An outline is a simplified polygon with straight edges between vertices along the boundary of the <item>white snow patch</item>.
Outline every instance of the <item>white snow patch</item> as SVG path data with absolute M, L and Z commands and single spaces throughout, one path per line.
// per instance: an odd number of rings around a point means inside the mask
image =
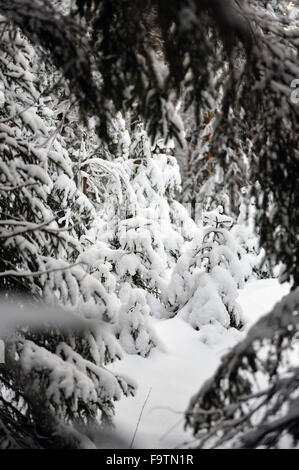
M 149 396 L 143 411 L 134 442 L 133 448 L 180 448 L 184 442 L 192 440 L 191 432 L 183 430 L 184 418 L 184 412 L 187 408 L 191 397 L 197 392 L 205 380 L 213 374 L 219 364 L 221 356 L 246 335 L 232 328 L 228 330 L 219 325 L 207 325 L 199 331 L 194 330 L 190 325 L 180 318 L 164 319 L 160 312 L 160 319 L 153 319 L 155 329 L 163 345 L 163 349 L 154 349 L 148 358 L 126 354 L 122 361 L 109 367 L 116 372 L 124 372 L 133 378 L 138 384 L 138 388 L 136 397 L 125 398 L 116 404 L 116 414 L 114 422 L 116 427 L 117 437 L 122 439 L 122 446 L 129 447 L 144 403 L 150 391 Z M 237 299 L 250 326 L 262 315 L 267 313 L 289 290 L 289 285 L 280 285 L 276 279 L 254 281 L 248 283 Z
M 251 281 L 246 286 L 246 288 L 241 291 L 237 300 L 243 310 L 245 319 L 249 324 L 249 326 L 254 323 L 263 315 L 269 312 L 280 299 L 289 293 L 291 287 L 286 283 L 280 285 L 277 279 L 265 279 L 263 280 Z

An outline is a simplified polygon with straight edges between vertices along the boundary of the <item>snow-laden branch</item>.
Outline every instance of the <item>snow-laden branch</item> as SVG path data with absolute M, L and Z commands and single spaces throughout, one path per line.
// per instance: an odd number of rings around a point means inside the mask
M 23 184 L 22 184 L 14 186 L 0 186 L 0 191 L 12 191 L 28 187 L 36 186 L 39 183 L 25 183 Z
M 19 230 L 5 234 L 0 232 L 0 238 L 8 239 L 14 237 L 25 234 L 25 233 L 32 232 L 40 230 L 50 233 L 57 234 L 63 232 L 69 231 L 76 227 L 79 223 L 79 222 L 68 227 L 62 228 L 56 228 L 48 227 L 51 223 L 58 219 L 55 217 L 47 221 L 37 224 L 25 221 L 5 220 L 0 220 L 0 225 L 7 226 L 20 226 L 25 227 Z
M 90 266 L 85 262 L 78 262 L 73 264 L 66 267 L 53 268 L 45 270 L 35 271 L 22 271 L 9 270 L 2 272 L 0 272 L 0 277 L 14 276 L 15 277 L 37 277 L 47 274 L 45 275 L 56 272 L 61 272 L 69 270 L 79 265 L 84 265 L 88 267 Z

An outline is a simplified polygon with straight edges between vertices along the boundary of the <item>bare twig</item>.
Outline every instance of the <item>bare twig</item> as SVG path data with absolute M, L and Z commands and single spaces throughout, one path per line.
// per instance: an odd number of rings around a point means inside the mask
M 130 446 L 130 449 L 134 448 L 133 447 L 134 442 L 139 426 L 144 409 L 149 398 L 150 394 L 152 390 L 152 387 L 150 387 L 148 394 L 144 402 L 138 419 L 135 430 Z
M 159 441 L 163 441 L 179 424 L 183 422 L 183 418 L 180 418 L 179 420 L 174 423 L 175 424 L 171 426 L 159 439 Z

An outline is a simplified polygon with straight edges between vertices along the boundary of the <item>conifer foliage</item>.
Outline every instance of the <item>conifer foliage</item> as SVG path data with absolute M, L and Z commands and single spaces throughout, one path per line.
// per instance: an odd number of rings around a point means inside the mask
M 6 447 L 80 446 L 82 439 L 69 425 L 81 427 L 96 418 L 100 422 L 113 415 L 113 400 L 134 392 L 135 384 L 105 370 L 104 365 L 121 356 L 121 348 L 117 345 L 112 326 L 118 311 L 117 299 L 107 291 L 101 282 L 89 274 L 87 264 L 76 260 L 82 251 L 79 241 L 83 219 L 87 228 L 96 210 L 80 189 L 75 187 L 72 161 L 60 132 L 60 123 L 55 113 L 59 99 L 55 94 L 47 95 L 47 84 L 39 80 L 46 72 L 45 67 L 40 67 L 34 50 L 27 39 L 4 21 L 0 55 L 1 81 L 1 161 L 1 221 L 1 273 L 0 278 L 2 294 L 13 300 L 17 293 L 35 297 L 37 304 L 42 300 L 55 309 L 63 307 L 73 312 L 70 322 L 70 330 L 62 332 L 56 326 L 48 327 L 43 334 L 26 329 L 15 336 L 14 332 L 6 333 L 6 363 L 1 366 L 0 377 L 2 395 L 0 404 L 1 446 Z M 90 319 L 90 325 L 72 330 L 71 325 L 78 317 Z M 42 429 L 35 434 L 34 423 L 41 423 Z M 20 326 L 26 327 L 25 313 Z M 5 316 L 5 305 L 0 312 Z
M 108 162 L 98 158 L 91 161 L 91 185 L 98 185 L 101 180 L 103 185 L 102 203 L 92 227 L 85 237 L 87 249 L 80 259 L 85 260 L 97 269 L 98 264 L 105 263 L 106 269 L 102 274 L 102 279 L 117 295 L 121 304 L 118 324 L 115 332 L 126 352 L 147 356 L 153 346 L 157 345 L 157 339 L 153 330 L 149 324 L 149 314 L 156 315 L 151 310 L 151 298 L 154 298 L 163 305 L 167 299 L 169 275 L 181 253 L 184 242 L 191 237 L 195 227 L 187 212 L 174 198 L 180 187 L 180 178 L 178 166 L 175 159 L 171 154 L 171 143 L 165 145 L 162 138 L 152 145 L 142 123 L 138 122 L 132 132 L 127 129 L 128 124 L 119 114 L 114 121 L 113 134 L 118 158 Z
M 39 448 L 94 447 L 94 430 L 113 418 L 115 400 L 134 394 L 137 386 L 131 379 L 110 370 L 109 365 L 128 353 L 150 358 L 152 348 L 160 347 L 151 316 L 170 318 L 177 315 L 190 323 L 195 329 L 243 327 L 243 317 L 236 301 L 238 289 L 254 274 L 261 276 L 261 256 L 282 264 L 281 279 L 291 281 L 294 292 L 253 328 L 246 339 L 224 358 L 220 368 L 193 400 L 185 417 L 202 447 L 229 445 L 240 447 L 277 446 L 284 437 L 295 446 L 298 440 L 298 368 L 287 355 L 296 344 L 298 298 L 298 192 L 294 175 L 298 174 L 298 101 L 291 96 L 292 87 L 298 77 L 298 9 L 289 9 L 285 1 L 227 0 L 140 0 L 77 0 L 73 2 L 50 0 L 0 0 L 0 289 L 8 304 L 0 305 L 3 321 L 17 311 L 15 324 L 0 331 L 0 337 L 5 339 L 5 363 L 0 365 L 0 448 Z M 191 203 L 191 214 L 177 199 L 182 186 L 178 162 L 187 151 L 187 176 L 183 174 L 183 203 Z M 44 312 L 38 325 L 29 323 L 29 312 Z M 244 216 L 254 207 L 250 228 L 244 229 Z M 202 203 L 197 215 L 193 203 Z

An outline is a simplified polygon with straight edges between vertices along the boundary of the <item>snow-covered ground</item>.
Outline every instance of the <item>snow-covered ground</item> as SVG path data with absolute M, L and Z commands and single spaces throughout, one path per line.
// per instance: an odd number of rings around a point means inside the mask
M 175 318 L 166 320 L 155 320 L 156 330 L 163 344 L 163 348 L 153 350 L 147 359 L 134 355 L 126 355 L 124 359 L 114 365 L 113 369 L 131 376 L 138 382 L 138 391 L 135 397 L 122 399 L 116 406 L 116 412 L 115 423 L 118 436 L 122 441 L 121 447 L 130 447 L 139 418 L 140 420 L 133 444 L 133 448 L 180 448 L 184 442 L 192 440 L 192 434 L 183 430 L 184 414 L 192 395 L 196 393 L 207 378 L 212 375 L 219 363 L 221 356 L 231 347 L 244 337 L 245 332 L 241 333 L 234 329 L 226 330 L 221 328 L 217 330 L 209 325 L 199 332 L 194 330 L 189 324 L 180 319 Z M 277 280 L 271 279 L 251 282 L 240 293 L 238 301 L 248 322 L 246 330 L 262 315 L 268 312 L 289 290 L 288 285 L 280 285 Z

